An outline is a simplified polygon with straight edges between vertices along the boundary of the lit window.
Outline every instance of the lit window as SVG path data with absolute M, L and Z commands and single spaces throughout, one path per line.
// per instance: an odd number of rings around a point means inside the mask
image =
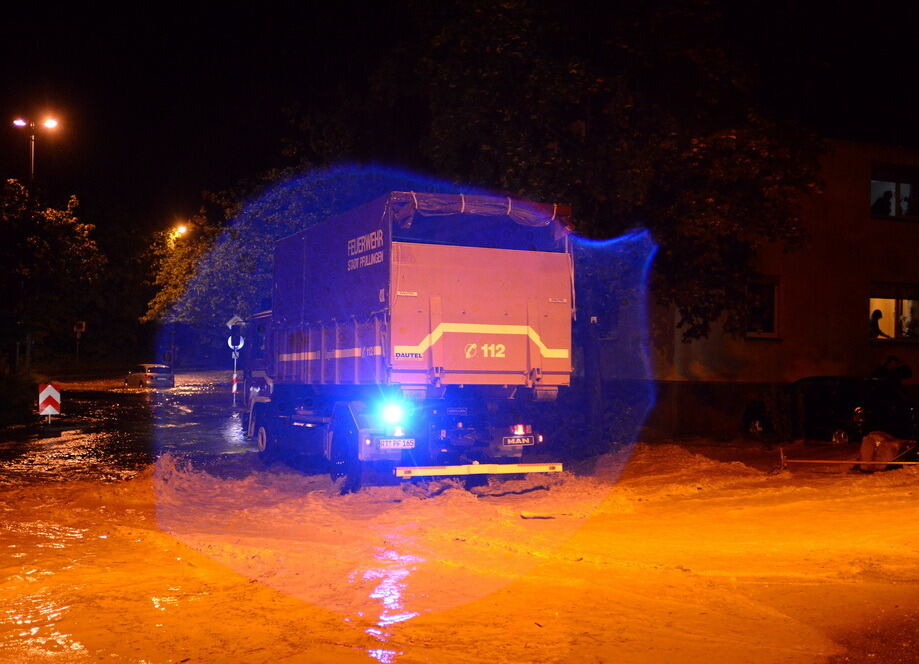
M 757 338 L 778 338 L 777 318 L 778 314 L 778 281 L 774 278 L 763 278 L 752 283 L 748 288 L 748 320 L 746 332 L 746 336 Z
M 869 297 L 868 310 L 868 335 L 870 339 L 884 340 L 903 339 L 919 340 L 919 285 L 873 285 L 872 289 L 873 297 Z
M 893 166 L 877 165 L 874 169 L 870 187 L 870 209 L 872 216 L 881 218 L 890 217 L 898 218 L 905 217 L 914 217 L 919 218 L 919 169 Z

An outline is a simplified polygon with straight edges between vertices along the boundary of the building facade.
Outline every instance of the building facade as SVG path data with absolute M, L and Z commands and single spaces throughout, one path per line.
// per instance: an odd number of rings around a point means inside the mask
M 714 434 L 734 435 L 743 429 L 743 417 L 753 403 L 775 403 L 782 387 L 808 376 L 867 376 L 892 355 L 912 368 L 914 375 L 905 385 L 915 392 L 919 370 L 919 151 L 836 140 L 829 141 L 822 162 L 822 192 L 802 201 L 801 211 L 806 237 L 802 248 L 787 253 L 782 246 L 767 246 L 756 258 L 761 277 L 749 292 L 753 313 L 745 337 L 726 336 L 716 325 L 708 339 L 683 343 L 672 312 L 658 310 L 652 313 L 652 358 L 657 390 L 657 403 L 647 419 L 648 435 Z

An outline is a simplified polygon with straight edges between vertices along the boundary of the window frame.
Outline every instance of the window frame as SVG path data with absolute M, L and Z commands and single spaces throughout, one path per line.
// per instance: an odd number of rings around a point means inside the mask
M 752 339 L 781 340 L 780 318 L 779 314 L 780 310 L 781 291 L 780 284 L 781 282 L 779 276 L 763 275 L 752 280 L 749 286 L 768 287 L 772 287 L 772 331 L 767 332 L 761 331 L 753 331 L 749 329 L 749 320 L 744 333 L 745 338 Z
M 867 321 L 871 320 L 872 309 L 871 300 L 894 300 L 894 313 L 893 334 L 890 338 L 880 337 L 869 337 L 868 342 L 881 344 L 900 343 L 914 344 L 919 343 L 919 336 L 907 336 L 903 334 L 902 320 L 905 302 L 912 302 L 919 301 L 919 284 L 909 283 L 871 283 L 867 303 Z
M 871 175 L 868 185 L 868 210 L 871 218 L 879 220 L 891 220 L 919 222 L 919 167 L 902 165 L 876 163 L 872 167 Z M 872 189 L 873 182 L 881 182 L 889 184 L 893 190 L 893 213 L 889 215 L 875 213 L 871 209 L 875 201 Z M 901 192 L 902 185 L 908 185 L 910 189 L 910 203 L 916 202 L 916 211 L 905 214 L 901 212 L 904 196 Z

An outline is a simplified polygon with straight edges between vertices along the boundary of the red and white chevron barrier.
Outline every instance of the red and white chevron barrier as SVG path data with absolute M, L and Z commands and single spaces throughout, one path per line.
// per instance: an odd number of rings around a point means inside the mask
M 39 414 L 43 416 L 47 415 L 50 419 L 50 415 L 59 415 L 61 411 L 61 401 L 60 386 L 52 383 L 48 384 L 42 384 L 39 386 L 38 407 Z

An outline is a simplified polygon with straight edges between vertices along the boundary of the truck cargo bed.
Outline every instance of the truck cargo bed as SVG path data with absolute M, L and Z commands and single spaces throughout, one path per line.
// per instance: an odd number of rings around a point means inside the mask
M 563 250 L 540 250 L 394 240 L 394 194 L 281 241 L 276 251 L 275 312 L 272 322 L 276 381 L 317 385 L 400 385 L 406 388 L 449 385 L 560 386 L 569 384 L 571 371 L 572 268 L 570 255 Z M 552 243 L 551 229 L 529 226 L 517 234 L 530 242 L 541 233 Z M 463 214 L 444 215 L 436 221 L 454 231 L 464 220 Z M 478 225 L 516 225 L 509 217 L 498 221 L 481 215 L 470 216 Z M 411 230 L 421 238 L 417 223 Z

